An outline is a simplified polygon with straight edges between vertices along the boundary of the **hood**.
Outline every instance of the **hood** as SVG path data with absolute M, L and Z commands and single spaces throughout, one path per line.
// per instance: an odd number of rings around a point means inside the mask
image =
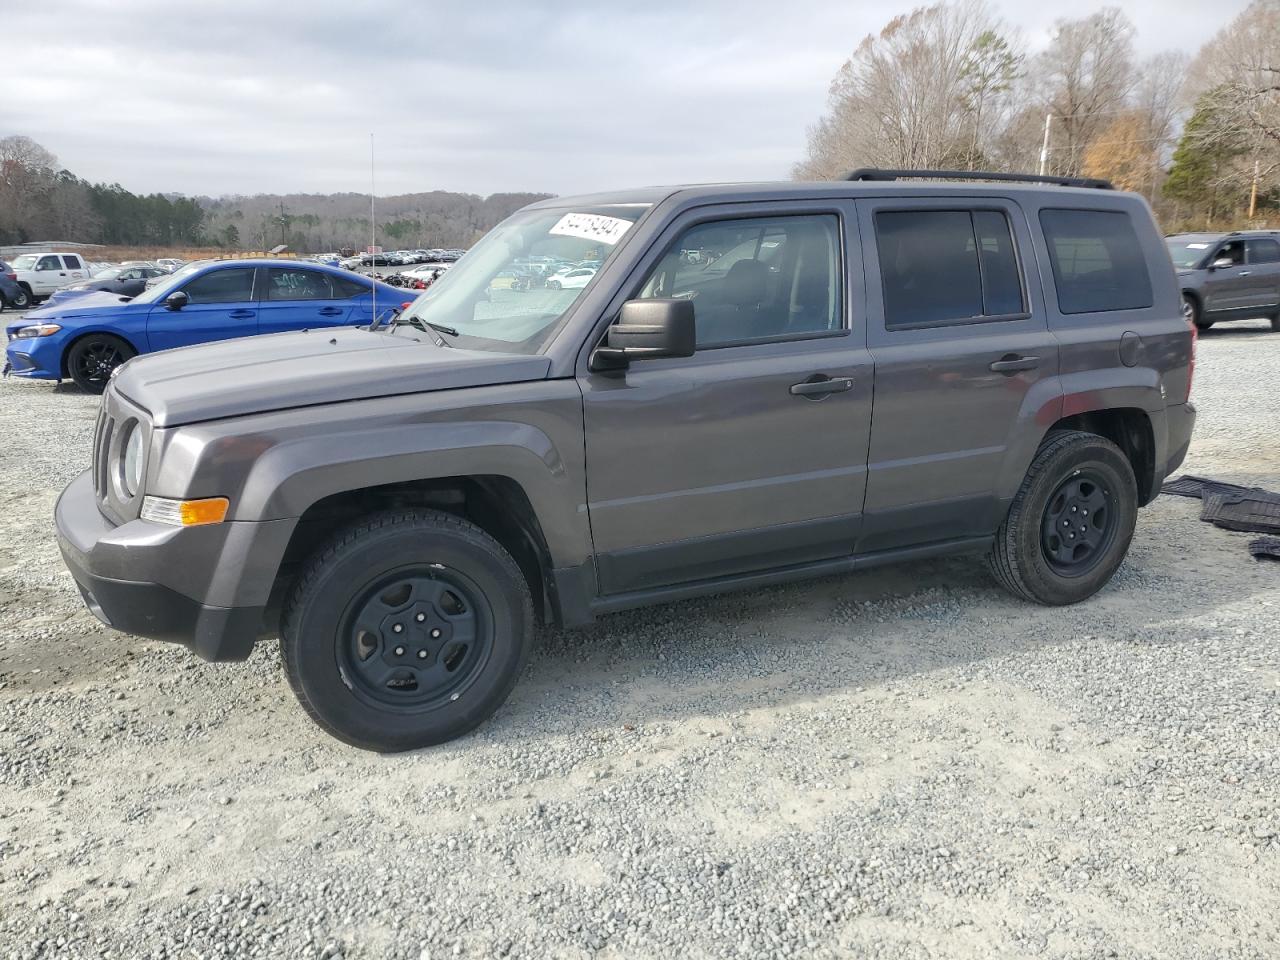
M 112 383 L 121 394 L 150 412 L 157 427 L 170 427 L 200 421 L 314 405 L 403 394 L 545 379 L 551 368 L 547 357 L 465 350 L 436 344 L 425 336 L 413 337 L 353 328 L 330 328 L 251 337 L 139 356 L 120 367 Z
M 47 320 L 57 319 L 64 320 L 73 320 L 80 317 L 99 316 L 105 312 L 114 312 L 127 305 L 131 299 L 118 293 L 107 291 L 67 291 L 65 296 L 56 301 L 51 301 L 37 309 L 26 313 L 26 319 Z M 149 308 L 150 305 L 139 305 Z

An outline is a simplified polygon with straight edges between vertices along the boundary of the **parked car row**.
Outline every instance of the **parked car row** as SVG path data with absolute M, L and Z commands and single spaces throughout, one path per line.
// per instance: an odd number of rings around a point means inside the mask
M 420 263 L 452 263 L 459 259 L 466 251 L 459 249 L 445 249 L 435 248 L 429 250 L 425 249 L 386 251 L 362 254 L 359 258 L 361 266 L 402 266 Z
M 81 254 L 69 252 L 23 253 L 1 269 L 4 279 L 0 286 L 0 308 L 26 309 L 42 300 L 67 297 L 94 291 L 106 291 L 125 296 L 134 296 L 142 291 L 149 279 L 167 275 L 185 262 L 174 258 L 165 258 L 155 261 L 126 261 L 122 263 L 95 263 L 85 260 Z

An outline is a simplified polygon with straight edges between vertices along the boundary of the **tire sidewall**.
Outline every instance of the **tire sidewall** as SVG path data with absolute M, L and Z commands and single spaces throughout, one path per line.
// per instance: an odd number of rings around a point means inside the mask
M 1137 509 L 1137 490 L 1131 466 L 1120 451 L 1108 442 L 1098 441 L 1074 444 L 1063 449 L 1037 475 L 1025 493 L 1022 520 L 1015 538 L 1021 567 L 1028 586 L 1042 602 L 1059 605 L 1078 602 L 1091 596 L 1107 584 L 1125 558 L 1136 527 Z M 1044 554 L 1041 542 L 1041 530 L 1045 511 L 1050 498 L 1062 483 L 1076 472 L 1094 471 L 1106 480 L 1109 493 L 1108 507 L 1118 513 L 1118 525 L 1099 563 L 1086 573 L 1075 577 L 1065 577 L 1053 569 Z
M 77 356 L 79 352 L 95 342 L 112 343 L 123 357 L 120 366 L 137 354 L 125 341 L 118 337 L 108 334 L 89 334 L 75 341 L 67 350 L 66 368 L 73 382 L 81 389 L 88 393 L 99 394 L 104 392 L 110 377 L 99 383 L 81 378 L 77 372 Z
M 309 578 L 286 619 L 283 638 L 303 702 L 330 732 L 352 745 L 384 751 L 413 749 L 449 740 L 468 732 L 491 715 L 511 692 L 527 655 L 532 625 L 522 584 L 511 582 L 511 571 L 500 558 L 461 533 L 415 524 L 371 531 L 335 552 L 319 575 Z M 431 562 L 455 569 L 470 579 L 484 596 L 492 623 L 492 644 L 486 664 L 455 699 L 427 711 L 407 713 L 373 705 L 347 687 L 340 668 L 342 645 L 348 641 L 341 634 L 350 603 L 376 578 L 396 568 Z

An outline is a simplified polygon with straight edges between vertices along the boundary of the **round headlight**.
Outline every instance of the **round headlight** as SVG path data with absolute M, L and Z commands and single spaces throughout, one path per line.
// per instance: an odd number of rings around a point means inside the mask
M 143 432 L 135 422 L 126 441 L 123 457 L 122 468 L 122 478 L 126 494 L 131 497 L 136 496 L 142 490 L 144 460 L 142 447 L 143 441 Z

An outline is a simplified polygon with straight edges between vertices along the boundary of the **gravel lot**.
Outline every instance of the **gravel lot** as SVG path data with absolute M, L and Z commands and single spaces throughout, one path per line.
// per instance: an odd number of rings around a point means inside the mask
M 0 395 L 0 957 L 654 957 L 868 957 L 1255 958 L 1280 956 L 1280 566 L 1250 560 L 1244 536 L 1198 523 L 1198 502 L 1166 496 L 1142 514 L 1130 558 L 1105 593 L 1080 607 L 1052 611 L 1013 601 L 971 560 L 938 561 L 612 616 L 591 630 L 548 633 L 511 700 L 479 733 L 445 747 L 389 758 L 355 752 L 320 733 L 291 698 L 272 645 L 245 664 L 205 665 L 181 650 L 109 632 L 84 610 L 52 540 L 51 513 L 57 492 L 87 464 L 96 400 L 66 387 L 4 381 Z M 1280 490 L 1280 339 L 1261 324 L 1236 324 L 1202 337 L 1195 395 L 1202 414 L 1187 471 Z

